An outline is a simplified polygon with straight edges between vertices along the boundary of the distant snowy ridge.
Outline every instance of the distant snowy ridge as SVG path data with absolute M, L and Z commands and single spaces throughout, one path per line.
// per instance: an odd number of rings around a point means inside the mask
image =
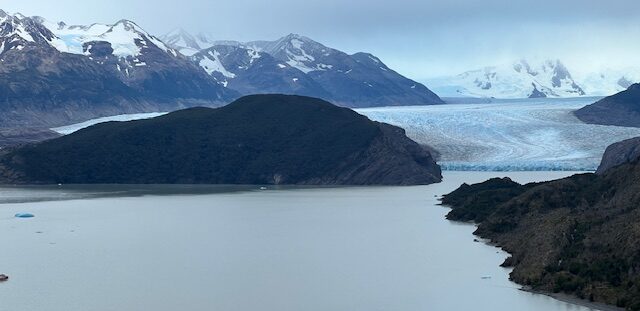
M 575 75 L 559 60 L 519 60 L 519 61 L 503 65 L 486 67 L 482 69 L 470 71 L 455 76 L 430 79 L 425 83 L 439 95 L 445 97 L 469 97 L 492 98 L 564 98 L 586 96 L 605 96 L 617 93 L 625 89 L 633 83 L 640 81 L 640 70 L 631 68 L 625 71 L 608 70 L 603 72 L 589 73 L 581 75 Z
M 640 82 L 640 68 L 631 67 L 624 70 L 607 69 L 600 72 L 593 72 L 577 77 L 577 81 L 583 88 L 588 95 L 599 96 L 609 96 L 623 91 L 633 84 Z
M 586 94 L 582 88 L 576 83 L 567 68 L 558 60 L 546 60 L 541 62 L 531 63 L 526 60 L 521 60 L 514 63 L 498 66 L 486 67 L 479 70 L 469 71 L 456 76 L 432 80 L 430 84 L 444 96 L 483 97 L 508 98 L 530 98 L 553 97 L 573 97 L 582 96 Z

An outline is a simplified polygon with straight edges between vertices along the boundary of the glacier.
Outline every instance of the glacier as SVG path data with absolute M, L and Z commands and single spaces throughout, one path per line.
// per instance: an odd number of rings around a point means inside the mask
M 169 112 L 153 112 L 149 113 L 124 114 L 98 118 L 89 120 L 79 123 L 58 127 L 49 129 L 63 135 L 67 135 L 96 124 L 107 122 L 116 121 L 121 122 L 152 118 L 156 117 L 161 116 Z
M 410 138 L 434 148 L 440 153 L 439 164 L 446 170 L 480 171 L 592 171 L 596 169 L 607 146 L 617 141 L 640 136 L 640 129 L 586 124 L 577 119 L 572 112 L 596 101 L 597 98 L 547 99 L 495 100 L 491 103 L 438 105 L 434 106 L 412 106 L 357 109 L 357 111 L 375 121 L 385 122 L 404 128 Z

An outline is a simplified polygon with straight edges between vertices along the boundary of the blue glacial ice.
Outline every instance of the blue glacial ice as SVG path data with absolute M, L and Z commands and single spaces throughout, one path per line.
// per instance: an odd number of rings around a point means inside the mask
M 356 110 L 371 119 L 396 125 L 406 129 L 408 136 L 420 143 L 427 144 L 438 150 L 441 154 L 439 162 L 445 170 L 513 171 L 557 170 L 578 171 L 591 171 L 596 169 L 607 146 L 615 142 L 634 137 L 640 136 L 640 128 L 630 128 L 584 124 L 573 116 L 572 112 L 596 100 L 592 98 L 581 98 L 577 99 L 541 99 L 502 101 L 495 103 L 428 106 L 414 106 L 371 108 Z

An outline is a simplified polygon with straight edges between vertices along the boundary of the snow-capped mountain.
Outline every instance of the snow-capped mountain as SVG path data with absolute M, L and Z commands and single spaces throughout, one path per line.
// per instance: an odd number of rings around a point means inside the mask
M 193 54 L 192 59 L 206 71 L 224 85 L 243 94 L 271 92 L 316 96 L 333 102 L 337 104 L 352 107 L 439 104 L 443 103 L 440 98 L 423 85 L 406 78 L 387 67 L 381 60 L 371 54 L 361 53 L 350 55 L 335 49 L 327 47 L 306 37 L 295 34 L 291 34 L 274 41 L 256 41 L 244 43 L 233 41 L 212 41 L 214 46 L 202 50 L 198 53 Z M 173 47 L 181 51 L 192 47 L 169 44 Z M 186 43 L 190 40 L 180 39 L 172 41 Z M 163 37 L 166 41 L 173 36 L 168 35 Z M 190 38 L 189 34 L 183 34 L 182 38 Z
M 60 39 L 55 36 L 52 32 L 39 22 L 39 18 L 31 18 L 18 14 L 12 15 L 0 10 L 0 54 L 13 50 L 21 51 L 28 46 L 54 46 L 62 44 Z
M 530 62 L 526 60 L 521 60 L 513 63 L 499 66 L 486 67 L 478 70 L 469 71 L 456 76 L 430 80 L 429 84 L 442 96 L 486 97 L 503 98 L 528 98 L 551 97 L 574 97 L 586 95 L 585 91 L 576 82 L 569 71 L 560 60 L 546 60 L 538 62 Z
M 32 122 L 45 125 L 61 125 L 69 122 L 109 115 L 125 113 L 174 110 L 185 106 L 200 105 L 220 105 L 237 97 L 238 93 L 225 88 L 187 58 L 175 51 L 131 21 L 123 20 L 111 25 L 97 24 L 86 26 L 69 26 L 64 23 L 52 23 L 40 17 L 27 17 L 20 14 L 9 14 L 0 10 L 0 93 L 4 96 L 0 103 L 0 125 L 19 124 Z
M 291 34 L 274 41 L 256 41 L 245 44 L 259 51 L 268 53 L 305 73 L 332 69 L 333 65 L 327 63 L 334 61 L 336 56 L 343 56 L 344 53 L 327 47 L 306 37 L 295 34 Z
M 351 55 L 326 46 L 307 37 L 295 34 L 291 34 L 275 41 L 256 41 L 247 43 L 247 45 L 270 54 L 281 61 L 305 73 L 322 86 L 331 96 L 330 100 L 339 104 L 352 107 L 430 104 L 438 104 L 443 103 L 440 98 L 423 85 L 407 78 L 390 69 L 379 58 L 367 53 L 358 53 Z

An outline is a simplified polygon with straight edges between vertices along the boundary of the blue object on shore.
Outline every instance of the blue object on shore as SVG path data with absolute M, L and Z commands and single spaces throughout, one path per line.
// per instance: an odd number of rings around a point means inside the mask
M 16 216 L 14 217 L 19 218 L 31 218 L 36 217 L 32 214 L 26 213 L 19 213 L 14 215 Z

